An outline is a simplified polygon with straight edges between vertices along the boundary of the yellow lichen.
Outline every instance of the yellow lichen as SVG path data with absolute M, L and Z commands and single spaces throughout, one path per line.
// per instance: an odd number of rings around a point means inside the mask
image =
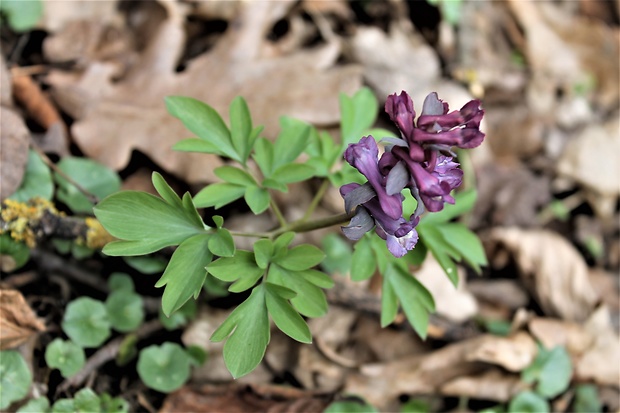
M 59 212 L 54 206 L 52 202 L 38 197 L 29 200 L 28 202 L 21 202 L 8 199 L 3 202 L 0 213 L 3 223 L 0 229 L 0 233 L 8 232 L 12 238 L 16 241 L 25 243 L 29 248 L 34 248 L 36 244 L 36 236 L 32 228 L 36 227 L 39 221 L 46 212 L 59 216 Z
M 86 246 L 93 249 L 101 249 L 106 244 L 114 239 L 103 227 L 99 221 L 94 218 L 87 217 L 85 219 L 85 223 L 88 228 L 86 235 Z

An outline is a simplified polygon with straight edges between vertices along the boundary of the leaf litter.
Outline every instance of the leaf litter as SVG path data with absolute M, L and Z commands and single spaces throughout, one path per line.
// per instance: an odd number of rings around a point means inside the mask
M 489 144 L 471 154 L 480 197 L 467 223 L 483 235 L 490 265 L 480 278 L 459 267 L 463 283 L 453 290 L 431 260 L 415 273 L 434 293 L 439 315 L 447 321 L 424 343 L 400 317 L 392 328 L 378 329 L 376 282 L 359 285 L 346 306 L 332 305 L 327 315 L 309 322 L 316 342 L 312 345 L 294 344 L 274 332 L 265 361 L 254 373 L 226 386 L 217 385 L 230 379 L 221 359 L 221 343 L 210 343 L 207 338 L 229 312 L 202 305 L 200 316 L 184 329 L 182 342 L 208 346 L 209 359 L 203 368 L 195 368 L 192 384 L 167 397 L 159 411 L 217 411 L 219 405 L 229 411 L 319 411 L 346 393 L 360 395 L 384 412 L 400 410 L 402 398 L 430 397 L 435 410 L 449 410 L 449 397 L 470 397 L 469 410 L 480 409 L 476 401 L 506 403 L 529 386 L 519 376 L 536 358 L 539 344 L 548 349 L 563 345 L 572 359 L 572 383 L 594 383 L 608 412 L 619 409 L 618 283 L 618 220 L 620 133 L 618 122 L 618 16 L 597 12 L 593 2 L 462 2 L 460 22 L 453 28 L 437 14 L 432 29 L 409 17 L 421 12 L 414 3 L 395 2 L 364 7 L 344 2 L 155 2 L 126 6 L 111 2 L 79 2 L 77 7 L 62 7 L 62 2 L 49 3 L 39 27 L 48 33 L 40 52 L 46 75 L 33 77 L 63 116 L 60 121 L 81 154 L 119 171 L 131 171 L 124 184 L 150 190 L 145 170 L 135 164 L 136 151 L 187 186 L 216 180 L 212 170 L 223 163 L 218 157 L 172 152 L 169 148 L 188 133 L 164 111 L 163 98 L 168 95 L 187 95 L 205 101 L 226 115 L 228 102 L 237 94 L 246 97 L 257 124 L 264 124 L 266 137 L 274 137 L 278 116 L 289 115 L 329 129 L 338 123 L 338 92 L 351 94 L 364 83 L 370 85 L 378 97 L 408 89 L 416 102 L 433 90 L 456 107 L 475 96 L 484 100 Z M 11 194 L 21 181 L 30 137 L 28 105 L 11 102 L 9 75 L 14 63 L 2 69 L 2 198 Z M 2 341 L 12 348 L 42 332 L 45 327 L 21 298 L 2 311 L 1 321 L 8 324 L 11 314 L 24 314 L 5 331 L 18 333 Z M 229 218 L 241 228 L 272 225 L 238 212 Z M 204 28 L 219 18 L 228 28 L 200 36 L 186 28 Z M 288 33 L 274 41 L 269 34 L 281 21 L 288 23 Z M 587 245 L 594 236 L 605 253 L 597 259 Z M 564 215 L 552 212 L 548 220 L 539 219 L 553 203 L 564 207 Z M 505 324 L 504 335 L 490 333 L 489 320 Z M 569 410 L 571 389 L 553 403 Z M 282 382 L 300 388 L 287 392 L 269 382 Z M 469 333 L 454 337 L 444 332 L 457 327 Z M 295 207 L 284 198 L 278 200 L 295 215 Z M 326 202 L 320 207 L 329 210 L 340 207 Z M 66 151 L 45 148 L 64 158 Z M 299 187 L 300 194 L 310 194 L 310 188 Z M 49 131 L 51 124 L 40 122 Z

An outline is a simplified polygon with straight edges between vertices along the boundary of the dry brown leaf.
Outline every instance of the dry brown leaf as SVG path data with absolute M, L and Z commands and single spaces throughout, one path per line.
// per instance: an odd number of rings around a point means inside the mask
M 85 0 L 46 0 L 43 9 L 44 13 L 40 23 L 41 27 L 50 32 L 54 32 L 60 30 L 69 22 L 82 19 L 90 19 L 97 20 L 101 22 L 108 22 L 114 20 L 117 13 L 117 6 L 118 0 L 95 1 Z
M 526 389 L 528 385 L 522 381 L 518 375 L 506 373 L 498 369 L 491 369 L 479 375 L 466 376 L 462 376 L 449 381 L 440 387 L 440 392 L 444 395 L 462 397 L 485 400 L 491 400 L 499 402 L 506 402 L 513 398 L 519 392 Z
M 19 291 L 13 290 L 0 289 L 0 350 L 4 350 L 14 348 L 27 341 L 32 335 L 45 330 L 45 326 L 41 320 L 36 316 Z
M 0 105 L 0 165 L 1 176 L 0 183 L 0 201 L 4 200 L 14 193 L 21 183 L 24 175 L 28 159 L 28 150 L 30 138 L 30 133 L 21 116 L 12 110 Z
M 537 350 L 534 340 L 524 332 L 520 332 L 511 337 L 501 337 L 490 335 L 484 335 L 452 344 L 428 354 L 406 357 L 387 363 L 368 364 L 361 367 L 360 373 L 352 373 L 347 377 L 344 392 L 363 395 L 372 404 L 379 407 L 388 405 L 397 395 L 417 393 L 426 394 L 438 392 L 443 384 L 456 378 L 480 373 L 487 369 L 480 361 L 496 364 L 517 371 L 524 368 L 534 360 Z
M 464 274 L 462 270 L 458 271 L 459 282 L 457 288 L 455 288 L 433 256 L 428 255 L 421 268 L 415 274 L 416 278 L 431 292 L 436 304 L 436 313 L 450 320 L 458 323 L 466 321 L 477 314 L 478 310 L 478 306 L 475 298 L 467 289 Z
M 570 354 L 576 356 L 580 355 L 593 344 L 594 339 L 580 324 L 549 318 L 535 317 L 528 322 L 528 327 L 533 336 L 547 349 L 551 349 L 557 346 L 564 346 Z
M 550 315 L 558 315 L 567 321 L 583 321 L 591 314 L 598 299 L 597 295 L 589 281 L 587 266 L 582 256 L 566 239 L 555 233 L 548 230 L 526 230 L 513 227 L 511 228 L 496 228 L 490 231 L 490 238 L 506 247 L 513 255 L 520 271 L 521 276 L 528 287 L 537 298 L 543 310 Z
M 511 310 L 516 310 L 527 305 L 529 299 L 528 296 L 518 281 L 510 279 L 488 279 L 475 279 L 468 281 L 468 285 L 467 289 L 475 296 L 477 300 L 486 302 L 495 305 L 507 308 Z
M 620 195 L 620 115 L 602 125 L 597 123 L 590 125 L 579 133 L 576 138 L 569 141 L 556 166 L 558 173 L 572 179 L 586 187 L 588 199 L 598 216 L 606 220 L 610 219 L 614 214 L 617 200 Z M 602 159 L 601 154 L 606 154 Z
M 139 61 L 123 79 L 112 84 L 109 77 L 113 69 L 97 63 L 92 64 L 78 80 L 62 75 L 49 76 L 49 81 L 54 87 L 59 103 L 78 119 L 72 128 L 75 140 L 86 155 L 116 170 L 126 167 L 133 149 L 140 150 L 168 171 L 192 183 L 214 181 L 213 169 L 222 164 L 218 156 L 173 152 L 170 148 L 177 141 L 188 137 L 189 133 L 178 120 L 167 114 L 163 102 L 164 97 L 170 95 L 190 96 L 208 103 L 224 115 L 231 100 L 238 95 L 244 96 L 248 102 L 255 124 L 264 124 L 266 136 L 274 136 L 279 116 L 287 115 L 321 125 L 338 122 L 338 92 L 353 93 L 361 84 L 360 69 L 353 66 L 333 67 L 340 51 L 338 44 L 334 43 L 278 58 L 263 58 L 259 55 L 265 32 L 273 22 L 272 18 L 283 6 L 277 2 L 244 2 L 238 21 L 233 22 L 212 50 L 190 62 L 183 73 L 174 73 L 185 41 L 183 27 L 184 17 L 176 3 L 166 3 L 168 17 L 140 57 Z
M 613 330 L 610 319 L 609 309 L 603 305 L 595 311 L 584 325 L 584 329 L 593 336 L 594 340 L 593 344 L 583 355 L 577 363 L 575 372 L 577 378 L 583 380 L 594 380 L 597 384 L 610 385 L 620 389 L 620 345 L 619 347 L 620 337 Z

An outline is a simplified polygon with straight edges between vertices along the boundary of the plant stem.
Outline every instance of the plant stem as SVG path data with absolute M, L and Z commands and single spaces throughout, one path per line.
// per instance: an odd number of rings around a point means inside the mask
M 266 232 L 254 232 L 234 231 L 229 231 L 232 236 L 248 237 L 263 238 L 269 238 L 270 234 Z
M 287 226 L 287 222 L 277 204 L 274 199 L 270 195 L 270 205 L 273 211 L 273 212 L 282 228 Z
M 352 217 L 344 212 L 343 214 L 327 217 L 308 222 L 297 221 L 276 230 L 271 233 L 272 237 L 275 237 L 283 233 L 291 231 L 299 233 L 312 231 L 318 229 L 329 227 L 334 225 L 346 223 Z
M 328 179 L 324 179 L 316 194 L 312 200 L 307 210 L 302 218 L 297 222 L 304 222 L 308 220 L 316 208 L 319 204 L 328 188 L 330 183 Z

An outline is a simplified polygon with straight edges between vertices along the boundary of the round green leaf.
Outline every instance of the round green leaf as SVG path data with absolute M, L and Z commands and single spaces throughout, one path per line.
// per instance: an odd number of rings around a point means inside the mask
M 13 402 L 20 400 L 27 396 L 32 380 L 32 375 L 23 357 L 16 351 L 11 350 L 7 351 L 0 351 L 0 409 L 5 409 L 10 406 Z
M 78 372 L 85 364 L 85 354 L 83 349 L 76 344 L 70 341 L 65 341 L 59 338 L 57 338 L 47 346 L 45 353 L 45 358 L 47 365 L 51 368 L 55 368 L 59 369 L 63 377 L 67 378 L 72 376 Z
M 155 390 L 166 393 L 171 392 L 181 387 L 189 377 L 190 371 L 190 358 L 183 349 L 182 347 L 175 343 L 166 342 L 160 346 L 154 345 L 147 347 L 140 352 L 137 368 L 140 377 L 147 386 Z
M 76 412 L 90 413 L 95 412 L 101 412 L 101 404 L 98 396 L 92 389 L 88 388 L 83 388 L 76 393 L 74 397 L 74 407 Z
M 541 395 L 548 398 L 552 398 L 562 393 L 568 388 L 572 374 L 572 363 L 569 355 L 564 347 L 556 347 L 549 352 L 540 371 L 536 391 Z
M 51 199 L 54 191 L 54 186 L 50 170 L 38 154 L 30 149 L 26 170 L 21 185 L 9 198 L 21 202 L 25 202 L 32 198 L 37 197 L 49 200 Z
M 110 335 L 110 324 L 105 305 L 100 301 L 87 297 L 81 297 L 71 302 L 67 305 L 62 324 L 63 330 L 72 341 L 81 346 L 86 348 L 99 347 Z
M 144 319 L 143 301 L 141 296 L 131 291 L 125 290 L 118 290 L 111 293 L 105 303 L 109 321 L 112 327 L 118 331 L 123 332 L 129 332 L 138 328 Z
M 3 271 L 10 272 L 19 269 L 28 262 L 30 249 L 23 243 L 14 241 L 8 233 L 0 234 L 0 250 L 3 256 L 2 269 Z M 9 262 L 9 256 L 12 261 Z
M 46 413 L 50 411 L 50 405 L 48 399 L 45 397 L 40 397 L 38 398 L 29 400 L 26 404 L 20 407 L 17 411 L 17 413 Z
M 94 195 L 101 199 L 111 194 L 120 190 L 121 181 L 116 172 L 90 159 L 74 157 L 64 157 L 57 165 L 58 168 L 82 187 Z M 58 185 L 58 190 L 57 195 L 58 199 L 68 205 L 74 213 L 92 213 L 93 204 L 76 186 L 57 173 L 55 173 L 54 178 Z
M 115 272 L 110 275 L 108 282 L 108 286 L 111 292 L 112 291 L 124 290 L 132 292 L 134 291 L 134 284 L 132 278 L 128 274 L 119 272 Z
M 265 189 L 254 186 L 246 187 L 244 198 L 246 202 L 254 214 L 257 215 L 265 211 L 269 207 L 270 197 L 269 192 Z
M 602 411 L 601 403 L 598 395 L 598 391 L 596 386 L 591 384 L 581 384 L 576 387 L 575 395 L 574 410 L 575 412 L 586 413 L 597 413 Z
M 550 409 L 547 401 L 537 394 L 531 391 L 523 391 L 513 398 L 510 403 L 508 409 L 508 413 L 549 413 Z
M 76 413 L 77 410 L 73 399 L 60 399 L 56 401 L 52 407 L 52 413 Z

